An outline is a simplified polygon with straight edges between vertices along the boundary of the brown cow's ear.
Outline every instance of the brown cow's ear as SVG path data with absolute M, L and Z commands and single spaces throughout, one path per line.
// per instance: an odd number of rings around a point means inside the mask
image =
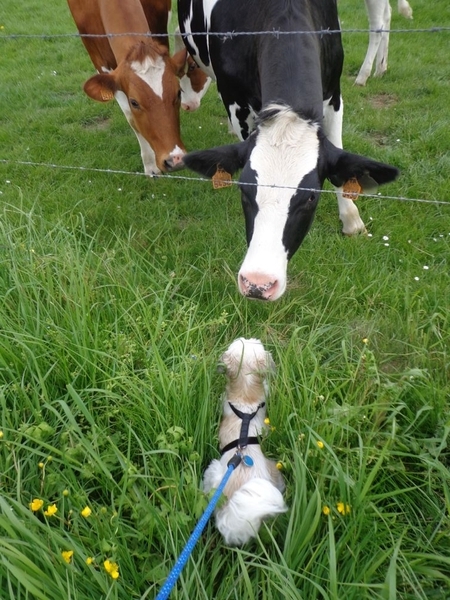
M 116 84 L 113 76 L 108 73 L 100 73 L 95 75 L 86 81 L 83 88 L 86 94 L 91 98 L 99 102 L 107 102 L 114 99 L 114 95 L 117 90 Z
M 185 68 L 188 55 L 186 47 L 176 52 L 172 57 L 172 62 L 174 66 L 177 77 L 181 78 L 185 73 Z

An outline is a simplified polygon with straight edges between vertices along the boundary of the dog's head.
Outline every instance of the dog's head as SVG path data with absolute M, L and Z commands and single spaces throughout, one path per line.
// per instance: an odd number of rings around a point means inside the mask
M 242 338 L 238 338 L 231 344 L 227 350 L 221 357 L 218 367 L 218 371 L 226 374 L 230 383 L 234 383 L 237 386 L 247 387 L 262 384 L 268 374 L 275 371 L 275 364 L 270 352 L 266 351 L 260 340 L 254 338 L 248 339 Z

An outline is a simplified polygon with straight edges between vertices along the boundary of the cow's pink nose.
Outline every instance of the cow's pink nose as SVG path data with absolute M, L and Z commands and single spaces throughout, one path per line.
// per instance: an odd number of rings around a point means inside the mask
M 197 103 L 193 102 L 189 103 L 183 103 L 182 101 L 181 106 L 182 110 L 189 112 L 193 112 L 197 110 L 199 108 L 200 104 L 199 102 Z
M 240 273 L 238 279 L 239 289 L 244 296 L 255 299 L 270 300 L 276 297 L 279 287 L 279 281 L 274 277 L 257 273 L 250 273 L 244 274 Z

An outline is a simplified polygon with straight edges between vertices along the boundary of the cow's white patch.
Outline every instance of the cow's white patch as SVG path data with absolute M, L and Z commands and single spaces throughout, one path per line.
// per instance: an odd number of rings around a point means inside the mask
M 165 64 L 163 58 L 157 55 L 156 59 L 147 56 L 143 62 L 133 61 L 131 65 L 132 70 L 149 86 L 158 97 L 163 98 L 163 77 L 165 70 Z
M 132 116 L 130 107 L 128 101 L 128 99 L 125 93 L 121 91 L 116 91 L 115 94 L 115 98 L 124 114 L 127 120 L 132 127 L 133 127 L 132 122 Z
M 155 152 L 147 141 L 133 126 L 132 114 L 129 105 L 127 97 L 124 92 L 118 90 L 115 94 L 116 100 L 137 137 L 140 146 L 142 162 L 143 162 L 144 168 L 146 175 L 153 175 L 161 173 L 156 164 L 156 159 Z
M 237 116 L 237 111 L 241 109 L 241 108 L 236 102 L 228 107 L 230 112 L 229 122 L 230 122 L 233 131 L 238 137 L 241 141 L 244 139 L 242 133 L 242 127 L 240 122 Z M 245 121 L 248 127 L 247 133 L 253 131 L 255 123 L 255 119 L 256 115 L 254 111 L 249 107 L 251 112 Z
M 303 177 L 317 167 L 319 152 L 318 125 L 301 119 L 293 110 L 280 107 L 281 111 L 277 117 L 259 127 L 257 141 L 250 158 L 250 166 L 255 172 L 258 186 L 256 200 L 259 210 L 255 218 L 253 234 L 246 256 L 240 270 L 241 276 L 260 274 L 259 280 L 266 278 L 268 282 L 276 280 L 278 284 L 277 297 L 281 296 L 286 287 L 287 253 L 282 240 L 289 210 L 290 201 Z
M 142 135 L 135 131 L 138 140 L 140 145 L 141 153 L 141 158 L 144 166 L 144 170 L 145 174 L 149 176 L 156 175 L 161 173 L 160 169 L 156 166 L 156 157 L 155 153 L 153 149 L 147 141 Z
M 193 89 L 191 80 L 186 73 L 180 80 L 181 96 L 181 105 L 183 109 L 188 110 L 193 112 L 199 108 L 202 99 L 208 89 L 211 82 L 211 78 L 207 76 L 204 86 L 198 92 Z
M 170 157 L 183 155 L 186 153 L 177 145 L 175 145 L 175 146 L 171 152 L 169 154 Z
M 190 12 L 189 17 L 186 18 L 183 24 L 187 40 L 191 47 L 195 49 L 195 59 L 198 65 L 215 81 L 216 77 L 211 65 L 205 65 L 201 60 L 198 47 L 195 43 L 192 34 L 191 24 L 193 17 L 193 1 L 190 4 Z M 214 7 L 218 0 L 203 0 L 203 6 L 205 21 L 205 31 L 209 33 L 211 20 L 211 14 Z M 208 52 L 209 56 L 209 41 L 207 36 Z
M 343 193 L 342 188 L 336 188 L 336 192 L 338 203 L 339 217 L 343 224 L 343 233 L 347 235 L 352 235 L 365 232 L 366 230 L 364 223 L 361 218 L 357 207 L 355 203 L 352 199 L 344 197 Z M 343 102 L 341 97 L 340 109 L 336 112 L 333 107 L 329 104 L 329 100 L 324 102 L 324 112 L 323 129 L 326 136 L 336 147 L 343 148 L 342 139 L 343 107 Z

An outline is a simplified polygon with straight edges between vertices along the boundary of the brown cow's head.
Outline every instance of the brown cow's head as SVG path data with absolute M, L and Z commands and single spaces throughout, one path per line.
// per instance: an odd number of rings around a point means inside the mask
M 145 42 L 140 42 L 131 48 L 126 58 L 119 63 L 116 69 L 109 72 L 99 73 L 85 82 L 84 90 L 89 97 L 101 102 L 106 102 L 115 98 L 118 102 L 128 121 L 135 132 L 141 147 L 141 154 L 146 174 L 150 176 L 182 167 L 182 157 L 186 152 L 180 136 L 180 89 L 179 76 L 183 74 L 187 51 L 183 50 L 170 57 L 167 47 L 150 40 Z

